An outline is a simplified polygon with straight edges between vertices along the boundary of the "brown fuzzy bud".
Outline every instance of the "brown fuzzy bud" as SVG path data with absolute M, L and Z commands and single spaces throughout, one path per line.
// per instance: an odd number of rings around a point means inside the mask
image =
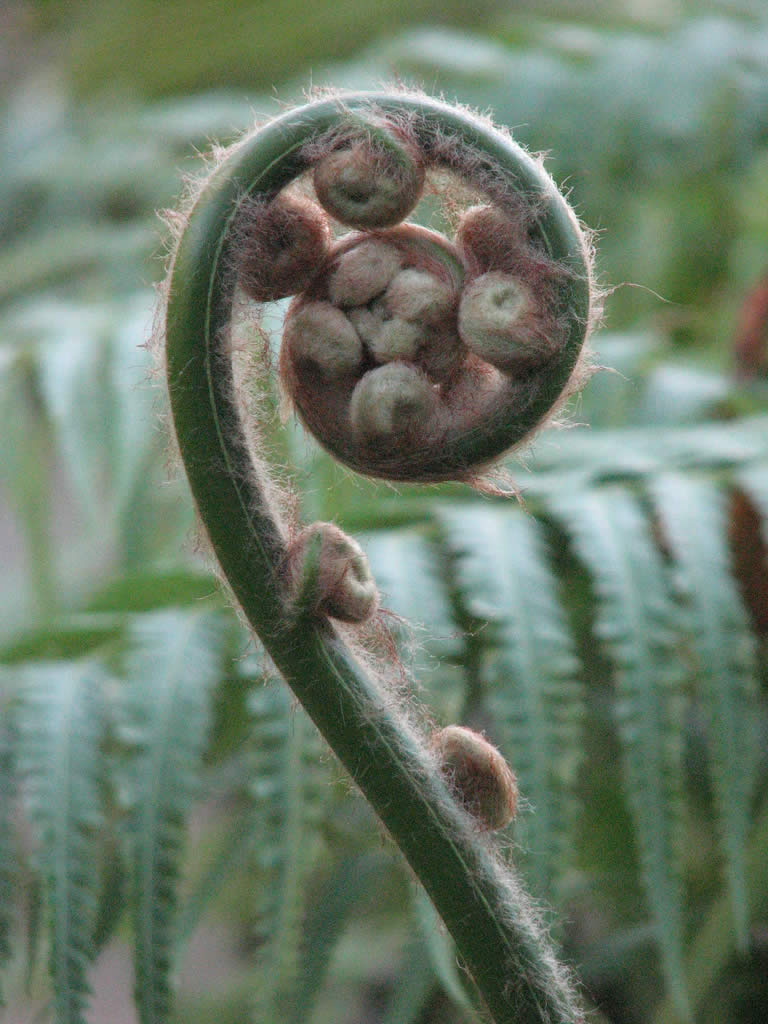
M 372 345 L 387 317 L 387 312 L 377 301 L 368 305 L 347 309 L 347 315 L 362 341 L 367 345 Z
M 427 377 L 415 367 L 403 362 L 391 362 L 366 373 L 355 387 L 350 404 L 350 417 L 353 429 L 364 442 L 386 444 L 426 430 L 438 407 L 439 397 Z
M 415 206 L 423 190 L 425 173 L 423 164 L 414 147 L 403 145 L 378 146 L 366 138 L 350 143 L 323 156 L 314 166 L 314 187 L 318 200 L 329 213 L 342 223 L 353 227 L 373 229 L 393 226 L 403 220 Z
M 374 359 L 381 363 L 397 360 L 413 360 L 423 339 L 424 331 L 419 325 L 410 323 L 398 317 L 393 317 L 382 298 L 372 304 L 349 311 L 349 317 Z
M 466 727 L 451 725 L 434 734 L 432 741 L 443 773 L 457 798 L 467 811 L 489 830 L 501 829 L 514 818 L 517 809 L 518 791 L 515 776 L 499 751 L 480 734 Z
M 380 239 L 374 238 L 363 238 L 359 243 L 343 252 L 329 278 L 328 289 L 331 302 L 342 307 L 355 307 L 364 305 L 386 290 L 389 284 L 401 268 L 402 260 L 401 253 L 396 247 Z
M 269 202 L 245 202 L 237 227 L 237 248 L 239 255 L 239 284 L 248 296 L 258 302 L 272 301 L 292 295 L 304 290 L 322 265 L 328 253 L 330 242 L 330 230 L 326 214 L 318 205 L 303 197 L 282 193 Z
M 461 372 L 467 355 L 467 350 L 457 333 L 455 323 L 444 330 L 437 330 L 428 333 L 418 355 L 418 364 L 432 381 L 443 383 L 455 379 L 456 375 Z
M 409 268 L 402 271 L 395 276 L 387 289 L 384 299 L 392 314 L 408 321 L 430 324 L 439 323 L 448 317 L 456 304 L 457 294 L 443 281 L 429 272 Z
M 521 230 L 504 212 L 490 205 L 472 206 L 465 211 L 457 227 L 455 241 L 471 277 L 493 270 L 512 270 L 519 259 L 524 241 Z
M 514 276 L 494 271 L 477 277 L 465 288 L 460 303 L 458 320 L 460 336 L 468 348 L 482 359 L 506 373 L 523 372 L 543 364 L 561 349 L 563 340 L 552 324 L 541 313 L 537 300 L 529 286 Z
M 358 543 L 333 524 L 318 521 L 302 531 L 292 546 L 289 561 L 296 594 L 293 604 L 297 609 L 315 614 L 325 614 L 345 622 L 360 623 L 370 618 L 377 611 L 379 596 L 366 555 Z
M 354 374 L 361 365 L 363 354 L 362 343 L 353 325 L 339 309 L 327 302 L 299 302 L 293 304 L 286 317 L 282 343 L 287 346 L 293 361 L 298 364 L 309 364 L 326 379 L 333 380 Z
M 399 360 L 412 360 L 415 356 L 423 336 L 423 331 L 418 325 L 410 323 L 397 317 L 384 322 L 369 347 L 372 355 L 377 362 L 384 363 Z

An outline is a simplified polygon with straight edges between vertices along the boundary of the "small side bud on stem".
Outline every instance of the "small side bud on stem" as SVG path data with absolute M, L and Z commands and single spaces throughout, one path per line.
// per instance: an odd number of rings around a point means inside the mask
M 292 546 L 289 556 L 289 569 L 294 594 L 292 605 L 296 613 L 324 614 L 348 623 L 360 623 L 369 619 L 377 610 L 379 597 L 366 555 L 358 543 L 333 524 L 318 521 L 301 532 Z
M 515 776 L 498 750 L 480 734 L 466 727 L 451 725 L 437 732 L 432 739 L 432 744 L 437 754 L 442 772 L 459 800 L 468 812 L 490 830 L 497 830 L 508 824 L 515 816 L 518 798 L 518 791 Z

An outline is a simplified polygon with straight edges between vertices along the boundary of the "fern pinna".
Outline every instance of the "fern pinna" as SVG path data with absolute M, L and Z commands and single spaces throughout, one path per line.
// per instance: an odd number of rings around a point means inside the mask
M 29 629 L 4 650 L 3 704 L 8 724 L 0 736 L 0 945 L 26 924 L 33 951 L 48 934 L 56 1020 L 78 1022 L 87 1014 L 89 966 L 126 909 L 134 947 L 135 999 L 142 1021 L 171 1020 L 174 972 L 204 911 L 236 875 L 255 880 L 256 949 L 243 1012 L 256 1021 L 308 1018 L 347 918 L 391 862 L 373 829 L 328 873 L 321 838 L 335 835 L 348 794 L 333 789 L 315 728 L 274 677 L 270 654 L 410 862 L 449 927 L 416 895 L 405 982 L 388 1008 L 392 1020 L 416 1020 L 436 986 L 469 1019 L 578 1021 L 584 1013 L 520 882 L 559 907 L 586 884 L 589 771 L 620 779 L 617 818 L 630 824 L 601 849 L 623 886 L 633 888 L 635 856 L 643 890 L 628 918 L 655 941 L 669 999 L 660 1012 L 668 1022 L 696 1018 L 716 969 L 747 944 L 761 897 L 761 827 L 751 830 L 753 805 L 764 789 L 759 650 L 767 614 L 739 561 L 739 544 L 765 557 L 768 501 L 765 417 L 673 429 L 562 434 L 538 448 L 531 470 L 491 464 L 545 423 L 589 371 L 580 347 L 596 310 L 586 239 L 538 166 L 484 120 L 408 94 L 325 98 L 245 136 L 191 192 L 180 217 L 164 308 L 173 422 L 204 528 L 233 597 L 264 643 L 266 653 L 227 616 L 210 578 L 146 566 L 146 539 L 130 496 L 149 494 L 157 445 L 148 429 L 106 491 L 117 512 L 121 556 L 142 568 L 123 587 L 41 632 Z M 86 337 L 68 364 L 61 352 L 42 350 L 21 367 L 87 494 L 97 499 L 102 454 L 76 384 L 94 356 L 109 368 L 125 429 L 109 436 L 116 447 L 151 413 L 146 394 L 124 384 L 139 373 L 123 334 L 100 346 Z M 357 545 L 334 524 L 302 525 L 284 475 L 272 478 L 264 458 L 292 428 L 269 422 L 268 369 L 273 359 L 297 416 L 343 464 L 405 485 L 398 496 L 336 472 L 318 449 L 301 452 L 305 507 L 363 532 Z M 496 840 L 479 811 L 478 782 L 439 737 L 455 721 L 497 745 L 518 776 L 517 818 Z M 727 904 L 706 893 L 689 906 L 692 760 L 700 755 L 718 837 L 705 850 L 721 860 Z M 236 823 L 185 880 L 187 819 L 205 785 L 236 793 Z M 401 221 L 422 190 L 445 200 L 452 240 Z M 589 766 L 590 731 L 610 733 L 618 765 Z M 286 322 L 284 352 L 270 352 L 269 325 Z M 15 882 L 31 894 L 28 916 L 9 904 Z M 46 931 L 34 923 L 38 878 L 45 888 Z M 14 798 L 29 819 L 30 835 L 15 836 Z M 350 192 L 352 214 L 330 193 L 338 179 Z M 365 212 L 366 198 L 389 195 L 395 207 Z M 509 471 L 524 494 L 525 508 L 506 496 Z M 25 432 L 18 443 L 36 451 L 41 439 Z M 708 913 L 695 942 L 691 926 Z
M 50 929 L 50 968 L 53 984 L 56 1021 L 80 1024 L 83 1020 L 88 992 L 87 969 L 95 954 L 93 939 L 97 911 L 98 863 L 92 856 L 94 839 L 103 819 L 99 791 L 106 768 L 100 750 L 106 724 L 103 704 L 104 668 L 94 661 L 81 664 L 55 664 L 35 666 L 24 681 L 18 713 L 21 753 L 19 766 L 28 813 L 39 834 L 38 860 L 48 889 Z
M 133 886 L 136 1000 L 141 1021 L 148 1024 L 166 1018 L 170 1010 L 169 972 L 172 960 L 177 877 L 186 816 L 192 799 L 196 769 L 206 745 L 209 724 L 211 691 L 221 676 L 226 631 L 221 622 L 205 613 L 189 615 L 170 611 L 143 618 L 132 629 L 126 659 L 126 700 L 119 734 L 131 749 L 123 782 L 123 795 L 127 805 L 127 850 Z

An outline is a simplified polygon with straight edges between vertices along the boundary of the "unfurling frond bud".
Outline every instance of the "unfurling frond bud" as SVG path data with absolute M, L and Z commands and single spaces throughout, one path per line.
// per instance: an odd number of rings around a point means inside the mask
M 313 181 L 318 200 L 331 215 L 345 225 L 359 228 L 372 229 L 390 227 L 400 222 L 413 210 L 421 195 L 424 185 L 425 169 L 417 149 L 405 142 L 397 139 L 387 130 L 370 128 L 361 137 L 347 140 L 315 163 Z
M 279 363 L 283 395 L 321 446 L 348 466 L 368 475 L 403 481 L 478 480 L 500 455 L 530 438 L 585 378 L 582 350 L 593 319 L 589 241 L 538 161 L 530 159 L 510 138 L 469 115 L 452 113 L 443 126 L 443 107 L 422 115 L 414 98 L 412 116 L 392 115 L 372 103 L 347 110 L 340 106 L 337 123 L 310 137 L 296 150 L 299 184 L 287 183 L 286 204 L 312 181 L 321 216 L 358 228 L 319 248 L 307 286 L 295 296 L 286 318 Z M 403 220 L 424 193 L 450 200 L 443 212 L 448 220 L 459 214 L 455 238 Z M 468 197 L 476 203 L 460 213 L 456 205 Z M 488 160 L 477 155 L 481 140 L 487 146 Z
M 377 362 L 384 363 L 399 360 L 410 360 L 414 359 L 424 336 L 423 329 L 417 324 L 411 323 L 399 317 L 392 317 L 381 321 L 377 330 L 371 334 L 368 346 L 372 356 Z
M 464 212 L 457 226 L 455 241 L 470 275 L 474 276 L 494 270 L 510 271 L 521 258 L 525 236 L 524 229 L 501 210 L 489 205 L 478 205 L 471 207 Z
M 358 543 L 333 524 L 318 521 L 301 532 L 292 546 L 289 557 L 289 569 L 294 595 L 292 603 L 295 611 L 312 614 L 325 614 L 345 622 L 360 623 L 370 618 L 377 611 L 379 595 L 366 555 Z
M 332 380 L 354 374 L 361 364 L 363 353 L 361 341 L 351 322 L 339 309 L 327 302 L 297 302 L 286 316 L 283 339 L 293 359 L 297 364 L 307 364 L 325 379 Z
M 344 252 L 338 259 L 338 264 L 332 272 L 328 284 L 329 297 L 332 303 L 344 307 L 354 307 L 364 305 L 385 290 L 400 269 L 402 262 L 402 256 L 397 248 L 379 238 L 363 238 L 358 244 Z
M 407 269 L 396 275 L 389 285 L 385 298 L 388 307 L 393 314 L 407 321 L 429 324 L 439 323 L 449 316 L 456 302 L 456 293 L 443 281 L 431 273 L 414 269 Z
M 420 428 L 424 430 L 430 422 L 439 403 L 439 398 L 433 386 L 424 374 L 410 364 L 395 361 L 372 370 L 365 374 L 354 390 L 350 405 L 350 418 L 354 432 L 365 442 L 385 444 L 411 435 Z
M 506 373 L 523 372 L 541 365 L 562 349 L 563 339 L 551 322 L 551 317 L 542 314 L 536 297 L 528 285 L 515 276 L 499 272 L 488 272 L 473 280 L 466 288 L 462 296 L 458 319 L 459 333 L 466 346 L 482 359 Z
M 308 199 L 287 193 L 281 193 L 269 202 L 245 201 L 240 209 L 236 223 L 240 286 L 248 296 L 258 302 L 268 302 L 296 294 L 305 289 L 324 261 L 330 242 L 330 231 L 327 217 L 319 206 Z
M 515 776 L 498 750 L 480 734 L 466 727 L 451 725 L 433 735 L 432 744 L 437 754 L 442 772 L 460 802 L 468 812 L 488 829 L 493 830 L 502 828 L 514 818 L 517 809 L 518 791 Z

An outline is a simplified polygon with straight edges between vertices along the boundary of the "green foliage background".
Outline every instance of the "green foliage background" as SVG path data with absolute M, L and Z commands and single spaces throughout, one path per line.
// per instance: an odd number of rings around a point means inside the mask
M 34 70 L 7 74 L 0 117 L 0 388 L 3 581 L 0 587 L 0 979 L 12 1022 L 38 1009 L 62 1022 L 119 1018 L 102 993 L 133 967 L 139 1020 L 465 1022 L 478 1019 L 444 935 L 361 801 L 348 789 L 314 731 L 236 620 L 194 541 L 194 517 L 183 482 L 168 472 L 162 396 L 144 348 L 163 259 L 155 210 L 169 205 L 211 138 L 226 141 L 260 115 L 297 96 L 310 81 L 362 88 L 396 77 L 489 110 L 531 148 L 551 151 L 549 165 L 587 222 L 600 230 L 600 274 L 611 287 L 606 328 L 595 340 L 598 362 L 615 370 L 596 375 L 571 413 L 590 427 L 547 433 L 511 472 L 526 504 L 478 497 L 459 487 L 389 489 L 336 469 L 293 425 L 273 427 L 273 461 L 289 467 L 307 519 L 333 519 L 363 540 L 385 599 L 409 684 L 437 721 L 474 723 L 498 742 L 518 774 L 526 808 L 504 840 L 537 897 L 556 910 L 554 928 L 602 1019 L 613 1022 L 759 1022 L 768 998 L 765 636 L 768 629 L 768 403 L 765 319 L 755 369 L 734 359 L 740 321 L 768 268 L 768 22 L 763 5 L 731 4 L 625 11 L 606 4 L 520 7 L 450 4 L 315 5 L 309 18 L 287 5 L 79 3 L 20 6 L 11 27 L 34 56 Z M 222 976 L 200 969 L 224 946 Z

